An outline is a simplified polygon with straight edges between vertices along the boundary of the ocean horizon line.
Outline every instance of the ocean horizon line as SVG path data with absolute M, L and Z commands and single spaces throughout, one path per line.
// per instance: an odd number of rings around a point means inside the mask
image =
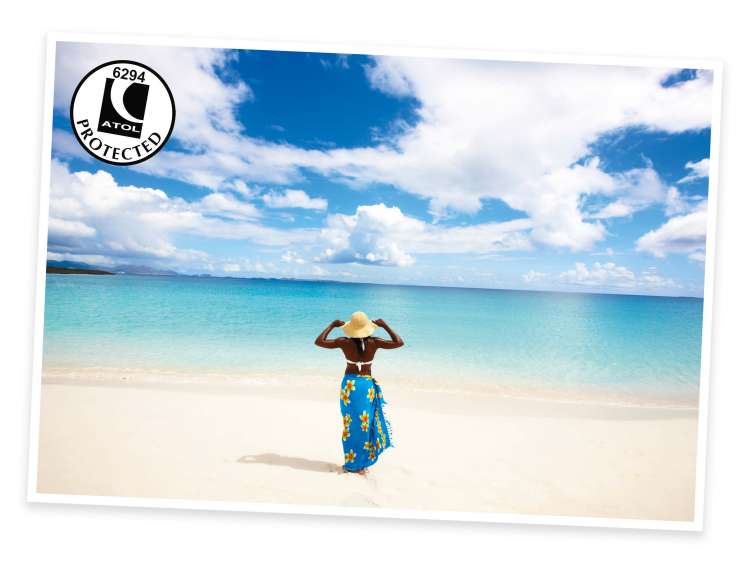
M 133 273 L 112 271 L 113 275 L 121 277 L 170 278 L 184 278 L 257 281 L 276 281 L 337 284 L 394 287 L 448 289 L 532 293 L 575 295 L 588 295 L 665 298 L 704 300 L 703 296 L 641 293 L 628 293 L 613 291 L 581 291 L 561 289 L 554 290 L 548 289 L 515 288 L 505 287 L 490 287 L 426 284 L 391 283 L 360 281 L 351 281 L 320 278 L 291 277 L 283 276 L 279 277 L 243 276 L 223 276 L 207 274 L 161 273 Z M 66 274 L 55 272 L 48 272 L 47 275 L 89 275 L 84 273 Z

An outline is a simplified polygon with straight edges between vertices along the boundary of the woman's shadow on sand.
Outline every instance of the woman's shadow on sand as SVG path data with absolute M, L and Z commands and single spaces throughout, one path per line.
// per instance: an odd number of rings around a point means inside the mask
M 294 469 L 327 473 L 343 473 L 342 467 L 333 463 L 299 457 L 285 456 L 272 453 L 265 453 L 253 455 L 245 455 L 239 458 L 236 462 L 250 464 L 254 463 L 278 466 L 286 466 Z

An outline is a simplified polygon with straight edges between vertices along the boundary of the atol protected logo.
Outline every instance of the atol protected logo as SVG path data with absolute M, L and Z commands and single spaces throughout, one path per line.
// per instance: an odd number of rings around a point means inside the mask
M 78 85 L 71 100 L 70 109 L 71 126 L 78 141 L 87 152 L 99 160 L 116 165 L 130 165 L 145 161 L 158 153 L 167 141 L 173 129 L 175 120 L 175 106 L 172 94 L 167 84 L 156 71 L 141 63 L 125 60 L 117 60 L 100 65 L 85 75 Z

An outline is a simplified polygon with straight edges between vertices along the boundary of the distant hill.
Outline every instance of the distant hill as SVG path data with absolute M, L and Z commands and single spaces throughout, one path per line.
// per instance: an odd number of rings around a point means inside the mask
M 89 268 L 73 268 L 61 267 L 48 264 L 46 268 L 46 273 L 51 274 L 76 274 L 99 275 L 114 275 L 112 272 L 101 270 Z
M 83 273 L 104 272 L 108 274 L 150 275 L 179 275 L 176 271 L 154 268 L 149 266 L 125 264 L 119 264 L 109 267 L 105 270 L 98 267 L 83 262 L 71 261 L 57 261 L 49 260 L 47 263 L 47 270 L 49 273 L 51 268 L 67 270 L 83 270 L 80 272 L 72 272 L 68 271 L 62 272 L 50 272 L 52 273 Z
M 99 268 L 86 263 L 74 261 L 59 261 L 47 260 L 47 267 L 52 267 L 68 269 L 94 270 Z

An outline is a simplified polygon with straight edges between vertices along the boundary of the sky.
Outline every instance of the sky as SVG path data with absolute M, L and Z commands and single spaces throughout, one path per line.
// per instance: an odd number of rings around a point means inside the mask
M 106 268 L 122 264 L 144 265 L 189 274 L 243 277 L 288 277 L 358 282 L 702 297 L 703 292 L 712 89 L 711 71 L 699 70 L 258 51 L 59 43 L 56 58 L 48 259 L 84 262 Z M 116 58 L 136 60 L 156 69 L 170 86 L 176 102 L 175 130 L 162 152 L 134 166 L 112 166 L 89 157 L 72 135 L 67 112 L 75 85 L 93 67 Z

